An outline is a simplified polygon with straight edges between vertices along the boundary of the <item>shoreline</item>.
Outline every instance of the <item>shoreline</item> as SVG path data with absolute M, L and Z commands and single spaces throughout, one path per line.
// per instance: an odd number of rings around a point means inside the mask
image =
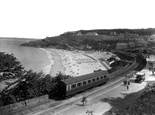
M 54 62 L 50 69 L 50 70 L 49 74 L 53 77 L 54 77 L 58 74 L 60 73 L 65 74 L 66 68 L 62 65 L 63 61 L 62 63 L 61 55 L 54 49 L 46 49 L 47 51 L 47 53 L 48 51 L 51 56 L 52 54 L 52 58 Z
M 46 52 L 47 56 L 47 57 L 50 61 L 50 64 L 46 65 L 43 69 L 43 71 L 42 69 L 43 73 L 47 75 L 48 74 L 50 74 L 51 69 L 54 63 L 53 57 L 51 56 L 50 52 L 49 52 L 44 48 L 38 48 Z

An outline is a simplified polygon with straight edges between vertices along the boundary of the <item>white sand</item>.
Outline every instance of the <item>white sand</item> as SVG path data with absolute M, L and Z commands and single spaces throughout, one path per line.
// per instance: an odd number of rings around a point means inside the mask
M 53 58 L 52 60 L 52 55 L 49 53 L 51 52 L 49 52 L 45 49 L 44 48 L 40 48 L 40 49 L 45 51 L 47 55 L 47 56 L 50 60 L 50 64 L 44 67 L 43 72 L 45 74 L 49 74 L 52 66 L 54 63 Z
M 62 65 L 66 68 L 65 73 L 66 75 L 77 76 L 83 75 L 86 74 L 93 73 L 95 69 L 96 70 L 100 70 L 99 69 L 103 70 L 107 70 L 106 69 L 99 61 L 91 59 L 91 58 L 79 52 L 74 52 L 62 50 L 55 50 L 61 57 L 62 61 Z
M 46 49 L 40 48 L 45 51 L 46 51 L 47 54 L 49 59 L 51 60 L 50 64 L 45 67 L 43 71 L 45 74 L 49 74 L 50 73 L 53 77 L 57 75 L 60 71 L 63 74 L 73 76 L 78 76 L 86 74 L 92 73 L 96 70 L 107 70 L 106 67 L 103 66 L 98 59 L 101 58 L 108 59 L 113 55 L 115 55 L 111 53 L 107 54 L 106 52 L 98 52 L 86 54 L 85 52 L 81 52 L 69 51 L 57 49 Z
M 53 78 L 54 77 L 58 74 L 60 73 L 65 74 L 65 69 L 63 65 L 62 64 L 62 60 L 60 55 L 57 51 L 56 49 L 45 49 L 50 53 L 48 54 L 52 55 L 52 58 L 54 62 L 52 66 L 51 65 L 50 74 Z

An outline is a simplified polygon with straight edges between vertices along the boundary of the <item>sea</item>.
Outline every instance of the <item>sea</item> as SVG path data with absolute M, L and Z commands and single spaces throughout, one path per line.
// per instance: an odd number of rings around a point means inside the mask
M 11 54 L 11 53 L 20 61 L 23 66 L 25 70 L 30 70 L 30 69 L 37 73 L 43 71 L 46 67 L 48 65 L 51 63 L 49 57 L 48 59 L 48 54 L 43 50 L 39 48 L 28 47 L 22 46 L 20 45 L 27 42 L 33 41 L 36 39 L 14 38 L 0 38 L 0 52 L 5 52 Z

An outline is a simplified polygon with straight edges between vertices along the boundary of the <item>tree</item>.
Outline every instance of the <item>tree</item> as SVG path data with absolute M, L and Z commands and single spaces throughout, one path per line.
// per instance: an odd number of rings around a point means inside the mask
M 13 54 L 9 54 L 2 52 L 0 52 L 0 81 L 7 79 L 13 78 L 20 77 L 20 76 L 22 73 L 24 68 L 23 67 L 16 57 L 15 58 Z
M 17 72 L 20 77 L 13 83 L 12 83 L 7 87 L 0 93 L 0 104 L 3 105 L 7 105 L 12 103 L 21 101 L 36 97 L 47 94 L 50 94 L 57 91 L 58 85 L 60 80 L 69 78 L 69 76 L 64 75 L 60 73 L 55 77 L 53 78 L 48 74 L 49 75 L 44 75 L 43 72 L 36 73 L 31 70 L 27 71 L 23 69 L 19 61 L 12 55 L 11 56 L 7 54 L 3 53 L 0 54 L 1 55 L 2 55 L 0 66 L 4 65 L 3 69 L 2 67 L 1 69 L 0 67 L 1 71 L 9 72 L 8 71 L 14 74 L 14 72 Z M 9 56 L 9 58 L 6 58 L 5 55 Z M 12 60 L 7 62 L 6 60 L 10 60 L 10 59 Z M 14 70 L 19 70 L 17 71 L 12 71 Z M 5 59 L 3 59 L 4 57 L 5 57 Z M 9 69 L 12 68 L 14 69 Z M 12 61 L 13 60 L 15 61 Z

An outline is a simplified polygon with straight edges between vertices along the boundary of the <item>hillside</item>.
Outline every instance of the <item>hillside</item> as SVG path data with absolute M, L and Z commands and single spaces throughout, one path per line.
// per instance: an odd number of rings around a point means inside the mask
M 67 49 L 71 50 L 74 49 L 87 50 L 91 49 L 94 50 L 98 50 L 101 46 L 102 43 L 102 47 L 107 48 L 109 43 L 111 46 L 111 47 L 115 48 L 116 43 L 119 41 L 123 42 L 127 42 L 131 40 L 133 41 L 137 41 L 135 40 L 138 39 L 148 40 L 151 35 L 155 34 L 155 29 L 151 29 L 151 28 L 149 29 L 117 29 L 105 30 L 107 29 L 99 30 L 82 30 L 70 32 L 66 32 L 62 34 L 59 36 L 50 37 L 46 37 L 45 39 L 40 40 L 32 41 L 28 43 L 22 44 L 22 46 L 39 47 L 50 47 L 54 48 Z

